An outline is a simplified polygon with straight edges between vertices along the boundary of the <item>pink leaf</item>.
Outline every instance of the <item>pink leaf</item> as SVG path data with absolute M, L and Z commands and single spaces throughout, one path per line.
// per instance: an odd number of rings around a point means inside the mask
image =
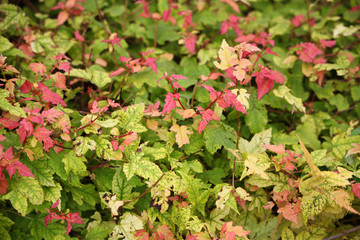
M 71 67 L 69 62 L 61 62 L 58 67 L 58 69 L 62 70 L 68 73 L 70 73 L 70 71 L 72 67 Z
M 61 74 L 63 73 L 57 72 L 51 77 L 56 81 L 55 86 L 61 89 L 65 90 L 67 89 L 66 84 L 66 79 L 65 75 Z
M 80 34 L 78 30 L 76 30 L 74 34 L 75 37 L 78 41 L 83 42 L 85 41 L 85 38 Z
M 44 127 L 38 127 L 34 133 L 33 135 L 37 138 L 39 142 L 43 143 L 44 147 L 43 147 L 46 151 L 50 151 L 49 150 L 52 146 L 53 148 L 54 142 L 50 136 L 52 132 Z
M 176 100 L 175 102 L 174 98 L 179 99 L 180 95 L 179 93 L 171 94 L 173 93 L 168 93 L 165 100 L 165 104 L 162 112 L 160 113 L 164 115 L 166 113 L 170 111 L 175 108 L 176 108 Z
M 257 99 L 259 100 L 267 93 L 273 88 L 274 84 L 272 80 L 271 79 L 263 78 L 256 78 L 256 82 L 258 87 Z
M 358 197 L 360 200 L 360 183 L 356 183 L 352 185 L 352 190 L 351 190 L 354 195 Z
M 48 87 L 41 83 L 38 83 L 38 87 L 43 93 L 41 98 L 47 102 L 54 104 L 58 104 L 59 103 L 63 106 L 67 106 L 63 99 L 56 93 L 51 91 Z
M 64 113 L 53 108 L 52 109 L 46 110 L 41 113 L 41 115 L 45 118 L 50 122 L 55 122 L 57 118 L 60 118 L 63 114 L 64 116 Z
M 284 218 L 296 224 L 297 224 L 297 221 L 298 215 L 301 210 L 297 205 L 289 203 L 288 203 L 283 207 L 279 208 L 277 212 L 283 214 Z
M 285 147 L 280 143 L 278 146 L 274 145 L 264 145 L 265 148 L 271 151 L 281 155 L 285 154 Z
M 125 69 L 121 67 L 117 69 L 117 70 L 110 73 L 109 76 L 112 77 L 119 75 L 125 71 Z
M 330 40 L 328 41 L 324 39 L 322 39 L 321 38 L 320 43 L 323 49 L 324 48 L 329 47 L 333 47 L 336 43 L 336 41 L 334 40 Z
M 0 125 L 4 126 L 4 127 L 9 129 L 12 130 L 16 128 L 20 125 L 18 121 L 16 120 L 15 120 L 8 118 L 0 118 Z
M 8 186 L 8 183 L 6 178 L 5 177 L 5 176 L 2 172 L 2 167 L 0 167 L 0 194 L 5 194 L 7 190 Z
M 185 46 L 192 55 L 195 51 L 195 47 L 197 39 L 197 36 L 194 34 L 188 33 L 186 38 L 184 40 Z
M 18 171 L 20 175 L 25 176 L 31 177 L 35 177 L 27 166 L 21 163 L 20 161 L 16 160 L 10 164 L 6 166 L 6 168 L 9 174 L 10 179 L 14 173 L 15 175 L 16 170 Z
M 64 24 L 64 23 L 69 17 L 69 13 L 66 11 L 61 11 L 58 16 L 57 19 L 57 26 L 59 26 L 63 24 Z
M 31 63 L 29 66 L 31 70 L 35 73 L 39 73 L 40 75 L 44 75 L 44 74 L 46 70 L 45 64 L 44 66 L 42 63 Z

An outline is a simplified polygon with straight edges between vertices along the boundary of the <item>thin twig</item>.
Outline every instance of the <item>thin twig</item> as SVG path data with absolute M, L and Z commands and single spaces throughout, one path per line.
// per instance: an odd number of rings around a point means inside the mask
M 357 226 L 351 229 L 347 230 L 342 233 L 337 234 L 323 239 L 324 240 L 332 240 L 343 237 L 349 234 L 360 230 L 360 225 L 358 226 Z

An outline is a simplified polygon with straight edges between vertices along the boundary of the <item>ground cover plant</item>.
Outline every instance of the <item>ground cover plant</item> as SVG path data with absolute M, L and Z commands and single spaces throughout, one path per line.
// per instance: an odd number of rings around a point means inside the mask
M 359 61 L 360 47 L 360 1 L 288 1 L 180 0 L 124 1 L 108 0 L 24 1 L 6 1 L 0 5 L 0 109 L 0 239 L 183 239 L 190 240 L 213 239 L 357 239 L 360 231 L 360 129 L 359 125 L 360 107 Z

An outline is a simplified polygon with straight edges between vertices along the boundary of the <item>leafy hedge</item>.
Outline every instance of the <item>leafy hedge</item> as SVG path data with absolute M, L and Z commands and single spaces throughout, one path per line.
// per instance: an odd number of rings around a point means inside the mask
M 359 232 L 360 190 L 360 140 L 359 29 L 360 1 L 283 1 L 209 0 L 187 1 L 160 0 L 156 1 L 76 0 L 48 1 L 20 1 L 19 6 L 6 2 L 0 5 L 0 67 L 1 71 L 0 108 L 0 239 L 188 239 L 333 239 L 343 237 L 355 239 Z

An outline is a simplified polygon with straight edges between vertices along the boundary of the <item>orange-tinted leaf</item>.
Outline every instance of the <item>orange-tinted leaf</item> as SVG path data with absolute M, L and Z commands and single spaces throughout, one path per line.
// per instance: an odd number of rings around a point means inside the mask
M 59 26 L 63 24 L 69 17 L 69 13 L 67 11 L 63 11 L 59 13 L 57 20 L 57 26 Z
M 67 90 L 66 85 L 66 79 L 65 75 L 61 74 L 63 73 L 57 72 L 51 77 L 56 81 L 55 86 L 61 89 Z
M 178 143 L 179 147 L 183 147 L 182 146 L 189 143 L 188 133 L 189 134 L 190 134 L 194 133 L 188 130 L 187 131 L 187 126 L 180 126 L 176 124 L 175 124 L 169 129 L 172 131 L 176 132 L 176 142 Z
M 353 192 L 355 196 L 356 195 L 360 200 L 360 183 L 356 183 L 352 185 L 352 194 Z
M 46 69 L 45 65 L 44 65 L 41 63 L 31 63 L 29 66 L 31 70 L 35 73 L 38 73 L 42 75 L 45 73 Z

